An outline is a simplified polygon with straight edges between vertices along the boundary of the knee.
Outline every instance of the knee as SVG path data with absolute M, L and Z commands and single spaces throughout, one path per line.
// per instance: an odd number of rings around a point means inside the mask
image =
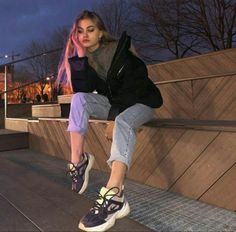
M 81 105 L 85 105 L 86 103 L 85 93 L 81 92 L 80 92 L 73 94 L 71 101 L 71 105 L 72 107 L 76 105 L 76 106 Z
M 118 115 L 115 119 L 115 125 L 122 125 L 130 127 L 132 127 L 132 122 L 130 122 L 129 117 L 126 116 L 128 115 L 126 115 L 122 113 Z

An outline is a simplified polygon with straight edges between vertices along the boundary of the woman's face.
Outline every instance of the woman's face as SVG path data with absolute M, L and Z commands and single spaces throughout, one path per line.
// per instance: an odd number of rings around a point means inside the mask
M 78 30 L 78 39 L 82 46 L 86 48 L 91 52 L 95 50 L 99 47 L 100 43 L 100 40 L 102 36 L 102 31 L 98 29 L 98 28 L 92 20 L 88 19 L 83 19 L 79 21 L 79 22 L 77 30 Z

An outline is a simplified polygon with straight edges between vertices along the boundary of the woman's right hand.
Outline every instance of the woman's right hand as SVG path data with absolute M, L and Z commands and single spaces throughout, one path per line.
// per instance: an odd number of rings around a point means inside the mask
M 73 43 L 77 51 L 78 56 L 80 57 L 84 57 L 86 53 L 86 49 L 83 47 L 79 41 L 78 34 L 76 33 L 72 33 L 71 36 L 72 43 Z

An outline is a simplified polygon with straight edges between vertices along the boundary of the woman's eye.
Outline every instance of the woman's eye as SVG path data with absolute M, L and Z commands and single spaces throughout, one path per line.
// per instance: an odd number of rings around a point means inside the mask
M 78 30 L 79 35 L 80 34 L 84 32 L 82 30 Z
M 93 29 L 89 29 L 88 32 L 93 32 L 95 30 Z

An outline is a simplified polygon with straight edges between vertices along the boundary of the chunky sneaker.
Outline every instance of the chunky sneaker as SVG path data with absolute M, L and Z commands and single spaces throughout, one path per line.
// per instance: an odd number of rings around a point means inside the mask
M 94 156 L 90 154 L 86 153 L 83 153 L 82 158 L 84 159 L 77 165 L 72 164 L 74 163 L 69 163 L 67 166 L 68 171 L 66 172 L 71 176 L 72 182 L 72 190 L 80 194 L 82 194 L 86 189 L 88 184 L 89 176 L 89 172 L 93 165 L 94 161 Z
M 115 187 L 108 189 L 104 187 L 102 187 L 99 194 L 97 199 L 94 205 L 87 214 L 81 220 L 79 224 L 79 229 L 86 231 L 105 231 L 112 227 L 115 223 L 116 219 L 119 219 L 124 217 L 128 215 L 130 211 L 130 208 L 128 203 L 124 197 L 123 190 L 120 197 L 119 195 L 118 197 L 119 189 L 120 188 Z

